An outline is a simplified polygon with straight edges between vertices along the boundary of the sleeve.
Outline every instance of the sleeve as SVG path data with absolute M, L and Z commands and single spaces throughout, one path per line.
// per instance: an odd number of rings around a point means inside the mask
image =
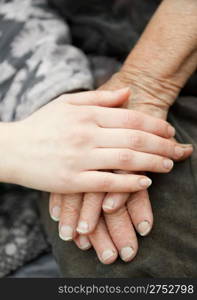
M 0 117 L 1 121 L 9 121 L 22 119 L 61 94 L 78 90 L 85 90 L 93 88 L 93 80 L 88 60 L 82 51 L 71 45 L 71 39 L 69 29 L 67 24 L 56 12 L 49 8 L 46 0 L 0 0 Z

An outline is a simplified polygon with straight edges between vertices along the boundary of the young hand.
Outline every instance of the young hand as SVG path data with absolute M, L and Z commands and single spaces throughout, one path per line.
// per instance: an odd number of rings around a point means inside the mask
M 120 91 L 98 91 L 64 95 L 43 107 L 25 120 L 9 124 L 9 145 L 7 153 L 2 146 L 1 151 L 6 153 L 3 163 L 8 165 L 0 170 L 6 170 L 6 175 L 1 173 L 2 181 L 9 182 L 45 191 L 60 193 L 96 192 L 101 191 L 128 192 L 141 190 L 149 186 L 151 182 L 146 176 L 130 174 L 126 175 L 103 172 L 110 169 L 141 170 L 147 170 L 157 172 L 168 172 L 172 167 L 172 161 L 161 156 L 164 152 L 160 146 L 157 151 L 152 151 L 152 147 L 146 144 L 150 136 L 153 143 L 161 143 L 165 137 L 171 137 L 174 129 L 167 123 L 140 113 L 117 108 L 101 107 L 102 105 L 111 106 L 118 106 L 128 99 L 129 91 L 124 89 Z M 135 141 L 138 136 L 145 141 L 142 147 L 150 153 L 139 152 Z M 167 143 L 169 154 L 174 155 L 174 146 Z M 2 126 L 6 126 L 3 122 Z

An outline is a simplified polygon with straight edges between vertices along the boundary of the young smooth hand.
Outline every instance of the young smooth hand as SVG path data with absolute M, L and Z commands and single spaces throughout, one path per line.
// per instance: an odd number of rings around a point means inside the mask
M 15 123 L 2 123 L 5 141 L 2 145 L 1 150 L 4 159 L 1 163 L 1 181 L 18 184 L 28 187 L 50 192 L 63 193 L 94 192 L 129 192 L 141 190 L 151 185 L 151 180 L 145 176 L 138 174 L 115 174 L 105 171 L 110 169 L 139 170 L 145 165 L 145 169 L 157 172 L 168 172 L 172 166 L 172 162 L 160 156 L 160 149 L 154 156 L 150 146 L 146 154 L 138 151 L 135 147 L 129 151 L 131 140 L 139 134 L 143 135 L 147 141 L 150 135 L 156 140 L 171 136 L 175 130 L 167 123 L 148 116 L 123 109 L 101 106 L 119 106 L 128 99 L 129 93 L 128 88 L 117 91 L 98 91 L 64 95 L 46 105 L 26 119 Z M 156 164 L 152 164 L 153 156 Z

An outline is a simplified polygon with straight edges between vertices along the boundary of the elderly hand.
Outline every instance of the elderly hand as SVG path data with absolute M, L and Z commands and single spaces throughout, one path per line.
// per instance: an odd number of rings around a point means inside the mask
M 145 189 L 136 193 L 108 193 L 106 196 L 105 193 L 93 193 L 66 195 L 62 195 L 52 194 L 50 200 L 50 212 L 53 219 L 59 221 L 59 230 L 61 238 L 65 240 L 69 240 L 74 239 L 79 248 L 86 250 L 93 245 L 102 263 L 111 263 L 116 259 L 118 252 L 124 261 L 132 260 L 137 252 L 137 238 L 135 233 L 135 229 L 142 235 L 146 235 L 151 229 L 153 222 L 153 216 L 147 190 Z M 191 146 L 180 145 L 174 141 L 151 135 L 146 141 L 143 137 L 143 132 L 138 131 L 138 136 L 134 137 L 133 142 L 131 137 L 129 148 L 133 148 L 141 152 L 150 151 L 171 158 L 174 160 L 183 159 L 190 155 L 192 151 Z M 155 106 L 153 112 L 157 118 L 166 116 L 166 110 L 159 109 Z M 116 81 L 118 74 L 102 87 L 105 89 L 112 89 L 113 83 L 117 85 Z M 139 106 L 139 110 L 145 111 L 150 114 L 150 107 L 143 104 Z M 129 103 L 130 109 L 132 108 L 132 100 L 135 96 L 135 93 L 132 93 Z M 106 213 L 101 218 L 100 216 L 102 205 Z M 145 164 L 143 168 L 136 171 L 145 171 Z M 124 81 L 121 86 L 125 86 Z M 137 110 L 137 105 L 133 108 Z M 117 140 L 122 140 L 120 136 Z M 153 159 L 152 164 L 156 163 Z

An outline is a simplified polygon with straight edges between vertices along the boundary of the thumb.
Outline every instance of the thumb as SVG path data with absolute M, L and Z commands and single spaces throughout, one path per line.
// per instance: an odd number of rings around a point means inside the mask
M 108 90 L 97 90 L 93 91 L 83 92 L 72 94 L 68 94 L 63 96 L 67 102 L 67 103 L 77 105 L 92 105 L 96 106 L 113 107 L 118 107 L 122 105 L 123 103 L 127 101 L 130 95 L 130 89 L 128 88 L 122 88 L 124 89 L 112 90 L 114 91 Z
M 188 158 L 192 155 L 193 151 L 193 148 L 192 144 L 182 144 L 178 142 L 176 142 L 178 141 L 174 138 L 171 139 L 178 145 L 176 146 L 180 146 L 184 151 L 184 152 L 183 156 L 179 159 L 176 161 L 182 161 Z

